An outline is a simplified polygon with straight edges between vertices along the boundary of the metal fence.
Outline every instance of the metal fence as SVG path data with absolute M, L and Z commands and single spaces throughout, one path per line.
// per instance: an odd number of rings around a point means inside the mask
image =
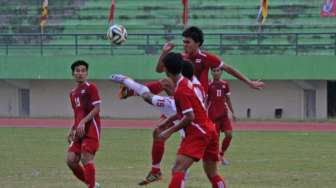
M 158 54 L 164 43 L 170 41 L 176 44 L 177 50 L 183 50 L 181 34 L 175 34 L 171 33 L 163 34 L 146 33 L 142 34 L 129 34 L 127 41 L 122 45 L 118 46 L 111 44 L 104 34 L 93 33 L 95 34 L 0 34 L 0 55 L 5 56 L 42 56 L 75 55 L 143 55 Z M 336 33 L 207 33 L 205 36 L 205 41 L 202 48 L 219 54 L 230 55 L 278 55 L 336 55 Z

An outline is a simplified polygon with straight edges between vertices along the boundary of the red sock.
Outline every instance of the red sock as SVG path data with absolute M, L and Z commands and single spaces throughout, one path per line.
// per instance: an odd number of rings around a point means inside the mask
M 76 167 L 71 169 L 74 175 L 80 180 L 85 183 L 86 183 L 85 178 L 84 168 L 80 165 L 79 165 Z
M 88 185 L 88 188 L 94 188 L 95 186 L 95 167 L 93 163 L 89 163 L 85 165 L 84 166 L 85 174 L 85 178 Z
M 151 82 L 145 83 L 145 86 L 147 86 L 151 92 L 151 93 L 156 94 L 160 94 L 158 93 L 162 92 L 163 89 L 160 81 L 153 81 L 155 82 Z
M 160 168 L 159 163 L 160 165 L 164 152 L 164 150 L 165 142 L 161 140 L 155 140 L 153 141 L 152 150 L 152 168 L 151 172 L 154 173 L 160 172 Z
M 227 187 L 224 180 L 221 176 L 217 175 L 218 176 L 214 176 L 211 180 L 212 186 L 214 188 L 227 188 Z
M 221 155 L 223 155 L 230 145 L 232 138 L 233 137 L 225 137 L 222 142 L 221 153 Z
M 181 172 L 177 172 L 173 173 L 173 176 L 171 180 L 168 188 L 183 188 L 184 186 L 184 180 L 183 182 L 185 175 L 185 173 Z

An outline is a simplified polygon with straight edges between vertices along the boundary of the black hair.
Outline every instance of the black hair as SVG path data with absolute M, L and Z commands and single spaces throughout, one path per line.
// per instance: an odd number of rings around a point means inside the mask
M 182 55 L 179 53 L 169 52 L 162 60 L 163 63 L 166 69 L 166 71 L 174 75 L 181 73 L 182 69 Z
M 183 61 L 182 66 L 182 75 L 190 80 L 192 80 L 194 69 L 194 67 L 192 63 L 187 61 Z
M 201 47 L 204 41 L 204 38 L 203 33 L 201 29 L 195 26 L 192 26 L 188 28 L 183 31 L 182 36 L 185 37 L 190 38 L 196 42 L 196 43 L 199 42 Z
M 87 69 L 88 71 L 89 65 L 86 61 L 82 60 L 76 60 L 76 61 L 72 63 L 71 67 L 72 73 L 74 72 L 76 67 L 82 65 L 86 67 L 86 71 Z

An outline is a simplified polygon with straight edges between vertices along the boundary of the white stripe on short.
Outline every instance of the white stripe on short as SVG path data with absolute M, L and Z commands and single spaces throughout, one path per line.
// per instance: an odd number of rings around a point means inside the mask
M 194 110 L 191 108 L 189 108 L 181 112 L 184 114 L 189 113 L 187 112 L 192 112 Z
M 194 126 L 204 134 L 206 134 L 206 131 L 203 131 L 205 130 L 201 128 L 198 124 L 194 123 L 191 124 Z
M 98 139 L 99 140 L 100 140 L 100 136 L 99 131 L 97 124 L 95 120 L 95 118 L 92 119 L 95 127 Z

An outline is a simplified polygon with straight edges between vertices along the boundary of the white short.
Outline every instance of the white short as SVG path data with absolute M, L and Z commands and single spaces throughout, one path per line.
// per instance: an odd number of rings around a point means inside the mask
M 154 95 L 152 98 L 152 105 L 156 107 L 165 117 L 169 117 L 174 115 L 177 113 L 174 99 L 173 98 L 168 96 L 164 96 Z M 182 128 L 179 132 L 181 137 L 183 138 L 185 137 L 185 133 L 183 129 Z M 176 125 L 179 123 L 179 120 L 176 120 L 173 122 L 175 126 Z
M 166 96 L 153 95 L 155 96 L 152 97 L 152 102 L 153 106 L 157 107 L 157 108 L 164 116 L 169 117 L 176 114 L 176 108 L 174 99 L 170 97 Z

